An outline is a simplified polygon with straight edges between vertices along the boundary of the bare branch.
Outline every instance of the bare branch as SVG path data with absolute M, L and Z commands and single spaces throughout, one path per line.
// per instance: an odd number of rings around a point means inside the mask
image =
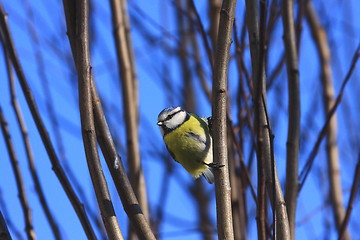
M 266 111 L 265 70 L 264 65 L 260 62 L 265 60 L 260 56 L 260 52 L 264 50 L 264 46 L 260 44 L 259 22 L 257 1 L 247 0 L 246 3 L 246 20 L 249 34 L 250 44 L 250 50 L 252 62 L 252 69 L 254 85 L 255 119 L 255 127 L 257 134 L 257 152 L 258 162 L 264 161 L 265 169 L 265 181 L 267 190 L 276 215 L 275 230 L 274 237 L 281 239 L 290 239 L 290 235 L 289 224 L 283 195 L 276 168 L 276 162 L 272 163 L 271 137 L 267 128 L 268 124 L 266 118 Z M 263 28 L 265 23 L 266 17 L 262 16 Z M 264 28 L 262 31 L 262 34 L 265 34 Z M 264 38 L 261 43 L 265 43 Z M 264 230 L 260 231 L 263 233 Z
M 75 39 L 75 43 L 76 57 L 74 57 L 77 69 L 78 75 L 79 101 L 81 121 L 81 125 L 83 140 L 86 156 L 88 166 L 101 214 L 109 239 L 123 239 L 117 220 L 108 189 L 106 180 L 103 174 L 97 149 L 96 138 L 92 105 L 91 86 L 91 78 L 92 80 L 90 62 L 89 41 L 88 22 L 89 12 L 87 0 L 78 0 L 76 7 L 76 24 L 77 36 Z
M 299 143 L 300 145 L 300 97 L 299 74 L 297 49 L 293 8 L 294 8 L 294 0 L 282 0 L 282 12 L 284 35 L 284 39 L 286 60 L 288 80 L 288 100 L 289 98 L 288 107 L 289 111 L 288 126 L 287 148 L 286 157 L 286 173 L 285 196 L 291 236 L 291 239 L 295 239 L 295 220 L 297 203 L 298 181 Z
M 140 160 L 140 155 L 139 144 L 137 110 L 138 112 L 137 100 L 134 100 L 137 95 L 136 90 L 134 87 L 134 82 L 138 81 L 135 79 L 133 74 L 135 67 L 134 62 L 132 61 L 130 52 L 132 48 L 127 40 L 130 33 L 126 31 L 125 21 L 127 13 L 124 5 L 127 3 L 123 0 L 119 1 L 112 0 L 111 4 L 114 33 L 119 70 L 121 76 L 122 92 L 126 129 L 127 147 L 128 159 L 130 174 L 130 179 L 142 209 L 144 215 L 148 219 L 148 209 L 147 196 L 145 182 Z
M 61 166 L 50 138 L 39 112 L 34 98 L 27 81 L 19 60 L 18 59 L 12 39 L 9 28 L 7 24 L 5 11 L 3 9 L 0 5 L 0 26 L 4 37 L 3 42 L 6 46 L 7 52 L 11 60 L 17 75 L 19 81 L 25 96 L 26 101 L 30 109 L 31 113 L 44 145 L 51 162 L 53 169 L 67 195 L 71 202 L 74 209 L 75 210 L 80 221 L 88 238 L 91 239 L 95 239 L 95 235 L 93 229 L 90 224 L 89 220 L 84 210 L 83 206 L 79 200 L 62 167 Z
M 308 157 L 304 167 L 301 171 L 300 174 L 300 181 L 299 192 L 300 192 L 305 183 L 307 177 L 314 163 L 315 158 L 319 150 L 320 145 L 322 141 L 326 135 L 327 128 L 330 123 L 331 117 L 335 114 L 336 110 L 340 103 L 344 93 L 345 87 L 348 82 L 349 81 L 352 74 L 355 69 L 356 64 L 360 57 L 360 45 L 359 43 L 358 47 L 355 52 L 353 59 L 352 59 L 350 68 L 343 82 L 342 82 L 338 96 L 337 96 L 334 104 L 328 113 L 326 120 L 323 127 L 321 129 L 317 139 L 313 148 L 310 153 L 309 157 Z
M 209 61 L 212 71 L 214 68 L 214 58 L 212 52 L 205 30 L 198 12 L 196 9 L 194 2 L 194 0 L 189 0 L 189 4 L 191 8 L 195 14 L 197 23 L 200 29 L 200 31 L 203 41 Z
M 209 3 L 208 11 L 210 22 L 209 33 L 213 48 L 214 50 L 215 48 L 218 35 L 219 17 L 220 17 L 221 1 L 219 0 L 210 0 Z
M 8 229 L 4 218 L 1 211 L 0 212 L 0 240 L 12 240 L 11 236 Z
M 119 196 L 120 196 L 124 209 L 136 231 L 140 239 L 145 239 L 154 240 L 155 238 L 148 223 L 146 218 L 142 212 L 138 201 L 132 188 L 124 167 L 121 159 L 117 151 L 105 118 L 97 91 L 93 82 L 92 83 L 91 88 L 94 111 L 94 115 L 96 124 L 96 135 L 103 154 L 117 190 Z
M 30 208 L 27 197 L 23 177 L 20 168 L 18 160 L 16 154 L 15 148 L 12 142 L 9 128 L 1 107 L 0 108 L 0 120 L 1 128 L 6 145 L 8 153 L 10 157 L 11 163 L 16 180 L 17 187 L 20 201 L 22 209 L 24 215 L 25 229 L 28 239 L 32 240 L 36 239 L 36 237 L 33 226 L 31 209 Z
M 315 144 L 308 157 L 304 167 L 300 173 L 300 179 L 299 192 L 300 192 L 305 182 L 314 162 L 315 158 L 317 154 L 321 143 L 323 139 L 326 135 L 327 129 L 331 119 L 335 112 L 336 112 L 337 108 L 341 102 L 344 92 L 346 86 L 351 77 L 353 72 L 355 69 L 357 62 L 360 57 L 360 44 L 359 44 L 356 50 L 352 59 L 350 67 L 341 85 L 338 95 L 335 100 L 330 110 L 328 111 L 325 123 L 320 131 L 317 139 Z
M 55 239 L 61 239 L 61 235 L 58 226 L 58 224 L 53 217 L 48 204 L 44 195 L 36 169 L 32 150 L 25 121 L 24 120 L 20 105 L 17 99 L 16 92 L 15 81 L 11 65 L 10 60 L 6 52 L 5 45 L 3 44 L 5 60 L 6 64 L 9 82 L 10 88 L 11 101 L 17 120 L 19 126 L 21 131 L 23 143 L 25 148 L 30 170 L 31 175 L 34 182 L 36 192 L 37 192 L 41 206 L 50 225 L 52 231 L 54 235 Z
M 358 191 L 360 183 L 360 155 L 359 153 L 358 161 L 356 166 L 355 171 L 352 188 L 351 187 L 351 192 L 350 197 L 348 203 L 348 205 L 344 219 L 342 223 L 339 231 L 339 235 L 338 240 L 343 240 L 345 236 L 347 227 L 353 207 L 353 205 L 355 201 L 356 195 Z
M 229 176 L 227 149 L 227 123 L 226 119 L 227 111 L 227 101 L 228 95 L 227 87 L 228 69 L 232 31 L 234 19 L 234 15 L 236 4 L 236 0 L 224 0 L 220 12 L 220 19 L 219 28 L 215 58 L 215 62 L 213 76 L 213 88 L 212 93 L 213 101 L 213 117 L 214 121 L 213 126 L 214 143 L 213 148 L 214 158 L 214 162 L 225 167 L 215 170 L 215 184 L 217 211 L 218 239 L 234 239 L 231 204 L 231 190 Z
M 335 112 L 336 112 L 337 108 L 341 102 L 345 88 L 346 85 L 350 79 L 355 68 L 358 60 L 360 57 L 360 44 L 359 44 L 357 49 L 356 50 L 353 58 L 348 72 L 345 78 L 342 83 L 338 96 L 337 96 L 333 105 L 327 115 L 326 121 L 325 122 L 323 126 L 318 135 L 318 137 L 315 143 L 313 148 L 310 153 L 308 157 L 304 167 L 300 173 L 299 179 L 300 178 L 299 192 L 300 192 L 302 188 L 313 165 L 314 161 L 319 149 L 321 143 L 323 139 L 326 135 L 327 129 L 331 119 Z

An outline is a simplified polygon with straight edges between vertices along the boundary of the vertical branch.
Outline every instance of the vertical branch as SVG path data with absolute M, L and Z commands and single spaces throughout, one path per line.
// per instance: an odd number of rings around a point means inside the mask
M 290 232 L 291 234 L 291 239 L 295 239 L 295 221 L 297 200 L 298 184 L 298 160 L 299 154 L 300 132 L 300 94 L 298 60 L 296 40 L 294 17 L 293 9 L 294 5 L 293 0 L 282 0 L 282 10 L 283 26 L 285 50 L 287 70 L 288 80 L 288 100 L 289 98 L 288 107 L 289 111 L 287 144 L 286 161 L 286 172 L 285 195 L 285 199 L 289 221 Z
M 135 190 L 136 195 L 139 200 L 141 207 L 146 218 L 148 218 L 148 213 L 147 196 L 144 176 L 141 165 L 140 158 L 137 114 L 137 105 L 135 105 L 134 97 L 137 94 L 134 89 L 134 81 L 136 81 L 133 74 L 135 66 L 132 61 L 130 50 L 132 47 L 127 40 L 129 32 L 125 32 L 125 17 L 126 13 L 123 7 L 125 3 L 124 1 L 119 1 L 111 0 L 114 35 L 120 73 L 123 95 L 122 93 L 123 99 L 124 111 L 126 126 L 127 148 L 130 176 L 130 180 Z
M 202 234 L 202 239 L 207 240 L 213 240 L 213 226 L 211 222 L 208 209 L 209 209 L 209 203 L 210 197 L 206 192 L 202 181 L 196 181 L 190 186 L 190 190 L 194 199 L 196 202 L 196 206 L 198 218 L 198 227 Z
M 182 97 L 184 96 L 183 100 L 185 109 L 191 112 L 196 112 L 195 110 L 196 104 L 194 100 L 194 93 L 192 85 L 191 70 L 190 71 L 189 61 L 187 58 L 187 50 L 189 43 L 190 38 L 189 33 L 190 29 L 189 18 L 182 13 L 182 9 L 188 9 L 189 5 L 188 1 L 177 0 L 176 2 L 177 8 L 175 9 L 178 26 L 178 33 L 180 40 L 178 43 L 178 55 L 180 60 L 181 74 L 181 78 L 184 84 Z M 192 11 L 190 11 L 188 15 L 192 16 Z M 195 34 L 194 32 L 191 34 Z
M 186 55 L 187 49 L 191 48 L 192 52 L 194 52 L 194 57 L 196 62 L 197 49 L 194 47 L 197 43 L 194 28 L 189 20 L 191 19 L 194 14 L 199 17 L 195 11 L 195 7 L 193 1 L 186 1 L 178 0 L 176 12 L 179 29 L 178 31 L 180 40 L 178 43 L 181 72 L 181 76 L 183 84 L 183 99 L 185 109 L 190 112 L 196 112 L 196 106 L 197 102 L 194 93 L 195 93 L 194 89 L 192 73 L 190 67 L 190 62 Z M 201 232 L 203 240 L 213 240 L 213 228 L 209 214 L 209 201 L 210 199 L 204 187 L 204 183 L 198 180 L 190 184 L 189 189 L 196 204 L 197 214 L 197 226 Z M 190 18 L 184 15 L 181 11 L 183 9 L 188 9 L 191 4 L 193 11 L 189 11 Z M 199 71 L 199 77 L 201 77 L 201 73 Z
M 222 5 L 220 13 L 220 19 L 219 28 L 215 58 L 215 62 L 213 76 L 213 89 L 212 93 L 213 99 L 213 136 L 214 143 L 213 150 L 215 163 L 225 167 L 215 170 L 215 184 L 217 211 L 218 239 L 234 239 L 231 204 L 231 192 L 227 154 L 227 129 L 226 125 L 227 103 L 227 87 L 228 69 L 232 31 L 234 16 L 236 5 L 236 0 L 225 0 Z
M 37 239 L 33 228 L 32 215 L 31 210 L 28 203 L 25 187 L 21 171 L 19 165 L 14 146 L 12 142 L 10 133 L 7 122 L 0 106 L 0 120 L 1 128 L 6 145 L 11 162 L 15 177 L 20 201 L 24 216 L 25 228 L 26 233 L 29 240 Z
M 15 80 L 14 77 L 13 72 L 8 54 L 6 52 L 5 46 L 3 43 L 4 53 L 5 59 L 9 82 L 10 88 L 11 101 L 17 120 L 19 126 L 21 131 L 23 143 L 25 148 L 29 166 L 30 170 L 31 176 L 34 182 L 36 192 L 37 192 L 41 206 L 50 225 L 52 231 L 54 235 L 55 239 L 61 239 L 61 235 L 59 230 L 58 225 L 53 217 L 53 216 L 48 205 L 42 188 L 40 182 L 36 169 L 33 154 L 27 129 L 23 116 L 16 94 Z
M 189 5 L 193 12 L 194 12 L 196 19 L 197 24 L 198 22 L 198 26 L 200 29 L 200 31 L 203 41 L 206 51 L 207 55 L 210 65 L 210 66 L 213 71 L 214 65 L 214 57 L 212 53 L 212 49 L 211 48 L 203 25 L 199 14 L 195 6 L 194 0 L 189 0 Z
M 353 206 L 357 193 L 359 189 L 360 183 L 360 153 L 359 155 L 356 167 L 352 186 L 347 208 L 345 216 L 343 221 L 341 225 L 341 227 L 339 231 L 338 240 L 343 240 L 346 233 L 347 225 L 350 219 L 351 211 L 352 213 Z
M 301 170 L 299 178 L 300 178 L 299 192 L 300 192 L 302 188 L 313 165 L 316 156 L 320 147 L 320 145 L 325 136 L 330 123 L 332 118 L 341 102 L 342 98 L 343 97 L 345 88 L 351 77 L 356 67 L 357 61 L 359 60 L 360 56 L 360 42 L 356 50 L 352 59 L 350 67 L 343 81 L 342 82 L 339 93 L 334 102 L 334 104 L 331 108 L 328 114 L 327 114 L 325 122 L 319 133 L 316 141 L 314 145 L 312 150 L 310 152 L 309 156 L 306 161 L 304 168 Z
M 90 174 L 95 191 L 96 196 L 102 217 L 109 239 L 123 239 L 115 214 L 105 178 L 103 174 L 97 149 L 96 138 L 92 105 L 91 92 L 91 71 L 89 45 L 88 20 L 89 9 L 88 8 L 88 0 L 78 0 L 76 7 L 76 24 L 77 36 L 75 40 L 76 52 L 76 64 L 78 75 L 79 101 L 81 122 L 82 134 L 86 157 Z
M 7 24 L 6 15 L 1 5 L 0 6 L 0 25 L 3 36 L 3 42 L 6 46 L 7 52 L 11 60 L 13 66 L 15 70 L 26 100 L 35 123 L 52 165 L 53 170 L 58 178 L 72 205 L 83 227 L 86 234 L 89 239 L 94 239 L 96 238 L 92 227 L 86 214 L 83 206 L 79 200 L 62 167 L 60 163 L 57 155 L 48 133 L 44 124 L 41 117 L 32 93 L 29 86 L 19 60 L 12 39 L 9 28 Z
M 310 1 L 308 1 L 306 5 L 306 16 L 310 27 L 311 33 L 316 45 L 321 65 L 321 77 L 323 88 L 324 110 L 325 116 L 328 116 L 335 103 L 331 66 L 331 57 L 326 33 L 322 26 Z M 326 143 L 326 147 L 328 166 L 328 174 L 330 182 L 330 196 L 334 214 L 337 229 L 340 231 L 341 224 L 345 216 L 345 210 L 343 206 L 342 192 L 340 172 L 339 157 L 338 149 L 336 141 L 337 135 L 337 119 L 334 113 L 326 129 L 327 134 Z M 343 239 L 350 239 L 349 231 L 345 231 Z
M 0 239 L 3 240 L 12 240 L 12 239 L 7 226 L 4 218 L 1 211 L 0 212 Z
M 213 50 L 214 48 L 215 50 L 218 33 L 219 21 L 221 5 L 221 1 L 219 0 L 210 0 L 208 12 L 210 21 L 210 30 L 209 28 L 211 43 L 212 41 Z
M 256 1 L 246 0 L 246 19 L 250 41 L 250 49 L 252 64 L 254 88 L 253 92 L 255 113 L 254 126 L 256 134 L 257 155 L 258 161 L 257 160 L 258 170 L 257 169 L 258 178 L 257 211 L 257 215 L 256 220 L 257 220 L 258 238 L 263 240 L 266 239 L 265 212 L 265 172 L 264 168 L 265 162 L 265 149 L 263 145 L 264 139 L 264 134 L 267 134 L 261 129 L 266 125 L 265 120 L 265 116 L 263 115 L 264 107 L 259 96 L 260 92 L 259 89 L 263 89 L 262 85 L 265 83 L 265 76 L 264 69 L 260 68 L 260 64 L 263 68 L 265 64 L 261 64 L 262 61 L 260 57 L 260 42 L 259 27 L 258 12 L 259 7 Z
M 269 129 L 270 127 L 266 117 L 266 110 L 265 67 L 261 58 L 260 52 L 264 50 L 264 46 L 260 44 L 259 15 L 259 6 L 257 5 L 257 1 L 250 0 L 246 0 L 246 19 L 249 35 L 251 59 L 252 63 L 252 71 L 254 86 L 255 115 L 254 120 L 255 131 L 257 134 L 257 154 L 258 162 L 264 161 L 265 173 L 265 179 L 266 187 L 275 213 L 276 221 L 274 224 L 275 230 L 274 237 L 280 239 L 290 239 L 289 225 L 287 213 L 284 199 L 276 167 L 276 163 L 272 161 L 274 158 L 271 148 L 271 138 Z M 263 15 L 262 20 L 264 25 L 265 19 Z M 264 38 L 261 43 L 265 43 Z M 260 197 L 258 193 L 258 198 Z
M 119 196 L 120 196 L 124 209 L 135 229 L 140 239 L 145 239 L 154 240 L 155 238 L 145 217 L 140 207 L 127 175 L 121 159 L 116 149 L 116 147 L 111 135 L 102 107 L 95 84 L 92 79 L 91 83 L 92 99 L 94 111 L 94 116 L 96 123 L 96 135 L 103 154 L 117 190 Z M 76 57 L 75 50 L 75 7 L 72 1 L 63 1 L 65 11 L 68 35 L 74 59 Z

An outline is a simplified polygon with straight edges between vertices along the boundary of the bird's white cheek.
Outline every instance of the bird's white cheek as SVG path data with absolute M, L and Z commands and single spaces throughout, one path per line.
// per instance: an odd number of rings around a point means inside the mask
M 166 126 L 171 129 L 174 129 L 179 126 L 184 122 L 186 117 L 186 112 L 184 111 L 182 111 L 173 116 L 170 120 L 166 121 L 165 122 L 165 126 Z

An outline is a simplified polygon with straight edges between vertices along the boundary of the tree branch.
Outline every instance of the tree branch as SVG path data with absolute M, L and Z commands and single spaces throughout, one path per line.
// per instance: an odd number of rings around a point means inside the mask
M 76 59 L 75 57 L 78 76 L 79 100 L 82 134 L 83 140 L 89 172 L 91 177 L 100 211 L 109 239 L 123 239 L 116 217 L 113 207 L 105 178 L 103 174 L 97 149 L 96 138 L 92 105 L 91 90 L 91 71 L 90 60 L 88 26 L 88 0 L 78 0 L 76 6 L 76 36 L 75 41 Z
M 21 132 L 30 170 L 31 176 L 33 180 L 38 197 L 48 222 L 49 222 L 51 229 L 54 235 L 55 239 L 62 239 L 58 226 L 58 224 L 55 220 L 50 210 L 49 206 L 47 202 L 36 170 L 34 158 L 27 129 L 26 124 L 24 120 L 20 105 L 17 98 L 16 93 L 15 81 L 12 68 L 10 59 L 6 51 L 5 45 L 3 44 L 4 55 L 5 59 L 10 89 L 11 101 L 17 120 Z
M 11 164 L 15 176 L 18 193 L 22 209 L 24 215 L 25 229 L 28 239 L 32 240 L 36 239 L 36 237 L 33 226 L 32 215 L 30 207 L 28 201 L 25 189 L 24 181 L 16 154 L 15 148 L 12 142 L 9 127 L 4 115 L 0 106 L 0 122 L 1 128 L 6 145 L 11 162 Z
M 322 26 L 312 5 L 311 1 L 307 1 L 306 6 L 306 15 L 310 27 L 311 33 L 316 45 L 321 65 L 321 79 L 323 87 L 323 92 L 324 110 L 325 116 L 328 116 L 334 104 L 334 92 L 335 92 L 332 78 L 331 59 L 326 33 Z M 337 117 L 335 111 L 329 121 L 326 130 L 326 149 L 328 165 L 328 174 L 330 182 L 330 196 L 336 224 L 337 230 L 340 231 L 341 224 L 345 215 L 345 210 L 343 206 L 342 192 L 340 171 L 338 147 L 336 142 L 337 136 Z M 344 235 L 344 239 L 350 239 L 349 231 L 346 231 Z
M 101 104 L 95 84 L 92 79 L 91 86 L 92 95 L 91 93 L 93 105 L 97 139 L 100 146 L 118 193 L 121 199 L 124 209 L 135 229 L 140 239 L 155 239 L 146 218 L 143 213 L 131 185 L 121 159 L 116 149 L 116 147 L 111 135 Z M 65 0 L 64 2 L 64 6 L 67 23 L 67 27 L 68 35 L 74 58 L 75 58 L 75 17 L 74 13 L 76 8 L 71 4 L 74 2 Z
M 287 144 L 286 159 L 286 172 L 285 195 L 285 199 L 289 221 L 290 232 L 291 234 L 291 239 L 295 239 L 295 220 L 297 203 L 298 181 L 298 170 L 300 135 L 300 97 L 299 74 L 297 49 L 296 40 L 294 17 L 293 9 L 294 5 L 294 0 L 282 0 L 282 11 L 284 39 L 288 82 L 288 100 L 289 98 L 288 107 L 289 111 Z
M 214 162 L 220 165 L 224 165 L 224 167 L 215 170 L 215 184 L 217 212 L 218 239 L 234 239 L 231 204 L 231 190 L 229 176 L 227 146 L 227 130 L 226 126 L 227 102 L 227 87 L 228 69 L 232 31 L 234 19 L 234 15 L 236 4 L 236 0 L 224 0 L 220 12 L 220 19 L 217 43 L 213 76 L 213 89 L 212 93 L 213 99 L 213 136 L 214 145 L 213 146 Z
M 257 154 L 258 162 L 264 161 L 265 169 L 265 184 L 274 210 L 276 215 L 275 230 L 274 237 L 280 239 L 290 239 L 290 234 L 289 225 L 285 203 L 276 167 L 276 162 L 272 162 L 273 158 L 271 148 L 271 137 L 267 128 L 268 124 L 266 118 L 266 111 L 265 66 L 260 62 L 265 60 L 260 57 L 260 51 L 264 51 L 264 46 L 260 46 L 259 13 L 259 8 L 257 5 L 257 1 L 247 0 L 246 3 L 246 22 L 249 35 L 251 59 L 252 63 L 252 72 L 254 84 L 254 91 L 258 91 L 258 95 L 254 93 L 255 111 L 255 130 L 257 134 Z M 266 18 L 262 17 L 264 25 L 264 22 Z M 265 42 L 263 39 L 262 41 L 263 45 Z
M 12 239 L 7 226 L 6 223 L 6 222 L 3 216 L 1 210 L 0 212 L 0 239 L 3 240 L 12 240 Z
M 27 103 L 37 128 L 52 165 L 53 170 L 58 178 L 72 205 L 83 227 L 86 234 L 89 239 L 96 239 L 94 231 L 84 210 L 83 206 L 79 200 L 63 169 L 61 166 L 52 143 L 50 139 L 49 135 L 43 122 L 38 109 L 31 90 L 29 86 L 17 55 L 6 19 L 6 15 L 1 5 L 0 6 L 0 25 L 4 38 L 3 42 L 6 46 L 7 52 L 10 58 L 15 70 L 22 89 Z
M 360 181 L 360 155 L 359 153 L 358 161 L 356 166 L 355 171 L 352 188 L 351 189 L 351 193 L 349 199 L 347 208 L 345 216 L 340 228 L 338 240 L 343 240 L 346 233 L 346 227 L 348 224 L 353 207 L 353 205 L 355 201 L 356 195 L 359 189 Z
M 130 33 L 126 31 L 125 19 L 127 18 L 127 13 L 125 8 L 126 1 L 123 0 L 119 1 L 112 0 L 111 3 L 114 35 L 116 46 L 116 51 L 118 60 L 118 64 L 121 78 L 124 112 L 126 127 L 127 149 L 130 175 L 130 179 L 142 209 L 144 215 L 148 219 L 148 208 L 146 188 L 145 181 L 141 165 L 140 156 L 138 130 L 137 107 L 135 98 L 137 94 L 134 84 L 138 80 L 135 79 L 133 74 L 135 67 L 134 63 L 131 59 L 131 51 L 132 47 L 127 39 Z

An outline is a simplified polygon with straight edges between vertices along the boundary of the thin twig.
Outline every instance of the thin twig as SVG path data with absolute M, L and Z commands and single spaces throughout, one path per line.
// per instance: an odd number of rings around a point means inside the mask
M 269 143 L 265 137 L 267 137 L 263 130 L 264 130 L 263 126 L 267 126 L 263 124 L 260 117 L 263 110 L 266 114 L 266 103 L 263 104 L 263 99 L 264 97 L 263 92 L 267 90 L 264 89 L 265 75 L 265 71 L 266 41 L 266 22 L 267 16 L 266 11 L 267 5 L 267 1 L 260 1 L 259 37 L 258 62 L 257 70 L 259 74 L 252 80 L 255 81 L 255 85 L 254 92 L 253 99 L 254 97 L 255 115 L 255 127 L 257 138 L 256 137 L 257 154 L 258 158 L 257 165 L 258 185 L 257 204 L 257 217 L 258 235 L 260 240 L 264 240 L 267 238 L 266 233 L 267 226 L 266 221 L 266 194 L 265 190 L 266 186 L 266 178 L 265 174 L 266 162 L 265 150 Z M 276 226 L 274 223 L 274 236 L 276 236 Z M 271 180 L 272 186 L 274 186 L 275 182 Z M 274 216 L 276 211 L 273 211 Z
M 8 229 L 6 222 L 3 216 L 1 210 L 0 213 L 0 239 L 3 240 L 12 240 L 11 236 Z
M 0 120 L 1 128 L 8 152 L 13 170 L 16 180 L 17 189 L 18 189 L 19 198 L 24 216 L 25 228 L 26 233 L 29 240 L 33 240 L 37 238 L 36 237 L 33 226 L 32 215 L 30 207 L 28 201 L 25 189 L 24 181 L 22 175 L 19 164 L 16 154 L 15 148 L 12 142 L 9 127 L 4 115 L 0 106 Z
M 34 158 L 28 133 L 25 121 L 24 120 L 20 105 L 17 99 L 16 92 L 15 81 L 13 73 L 13 70 L 11 66 L 10 60 L 6 51 L 4 43 L 3 45 L 4 49 L 4 53 L 8 76 L 10 89 L 11 101 L 17 120 L 20 130 L 21 130 L 22 138 L 26 152 L 27 158 L 29 165 L 31 175 L 34 182 L 36 192 L 37 192 L 41 206 L 50 225 L 52 231 L 54 235 L 55 239 L 61 239 L 61 235 L 58 227 L 58 223 L 55 220 L 50 210 L 49 206 L 47 202 L 36 170 Z
M 195 6 L 194 1 L 195 0 L 189 0 L 190 5 L 189 3 L 191 9 L 192 9 L 195 14 L 197 23 L 200 29 L 200 32 L 203 40 L 207 55 L 212 71 L 214 71 L 214 58 L 212 52 L 207 36 L 199 14 Z
M 255 127 L 257 134 L 257 144 L 259 140 L 263 142 L 261 147 L 257 146 L 257 152 L 258 162 L 263 160 L 265 163 L 265 168 L 266 186 L 271 203 L 276 209 L 276 234 L 278 239 L 290 239 L 289 224 L 283 195 L 276 167 L 276 161 L 274 164 L 275 171 L 272 170 L 271 157 L 271 146 L 270 142 L 271 138 L 268 132 L 264 106 L 266 108 L 266 95 L 265 86 L 261 87 L 257 86 L 260 84 L 265 85 L 265 68 L 264 64 L 260 64 L 260 61 L 264 61 L 264 59 L 261 60 L 259 52 L 264 50 L 264 46 L 260 46 L 259 21 L 259 8 L 256 1 L 246 0 L 246 18 L 250 42 L 250 49 L 252 65 L 252 70 L 254 85 L 254 91 L 259 92 L 259 88 L 262 89 L 261 96 L 254 94 L 255 110 Z M 275 184 L 276 198 L 276 203 L 273 198 L 273 184 Z M 263 104 L 261 98 L 264 98 L 265 104 Z M 275 172 L 275 179 L 273 179 L 273 172 Z M 262 20 L 264 23 L 265 19 L 263 15 Z M 263 39 L 261 43 L 266 43 Z M 261 34 L 265 34 L 263 30 Z
M 310 153 L 308 157 L 304 167 L 300 173 L 299 177 L 300 181 L 299 188 L 299 194 L 302 189 L 309 173 L 313 165 L 314 161 L 319 149 L 321 143 L 323 139 L 326 135 L 327 128 L 333 115 L 336 112 L 337 108 L 341 102 L 344 92 L 346 85 L 350 79 L 355 68 L 357 62 L 360 57 L 360 44 L 359 44 L 356 50 L 352 60 L 351 65 L 347 74 L 341 85 L 339 93 L 336 99 L 334 104 L 328 113 L 326 120 L 318 135 L 318 137 L 315 143 L 313 148 Z
M 344 235 L 345 235 L 348 223 L 349 223 L 350 217 L 353 207 L 357 193 L 359 189 L 360 181 L 360 154 L 359 152 L 358 160 L 355 171 L 352 188 L 351 187 L 351 192 L 345 216 L 340 228 L 338 240 L 343 240 Z
M 25 96 L 25 98 L 42 140 L 52 165 L 53 170 L 58 178 L 72 205 L 77 214 L 80 221 L 86 234 L 89 239 L 96 239 L 94 231 L 86 214 L 83 206 L 79 200 L 62 167 L 60 163 L 54 148 L 40 114 L 35 101 L 34 97 L 30 88 L 27 81 L 19 60 L 15 49 L 7 22 L 6 18 L 7 18 L 2 6 L 0 4 L 0 25 L 3 35 L 4 39 L 4 43 L 17 75 L 19 81 Z

